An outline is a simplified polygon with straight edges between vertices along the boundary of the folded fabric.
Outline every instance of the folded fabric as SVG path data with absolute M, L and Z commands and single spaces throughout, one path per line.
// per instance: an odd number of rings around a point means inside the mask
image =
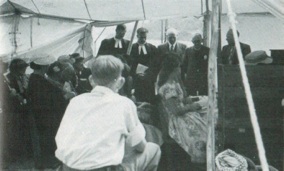
M 247 160 L 242 156 L 229 149 L 226 150 L 222 152 L 217 155 L 215 160 L 216 164 L 217 167 L 219 171 L 247 171 L 248 169 L 248 167 Z

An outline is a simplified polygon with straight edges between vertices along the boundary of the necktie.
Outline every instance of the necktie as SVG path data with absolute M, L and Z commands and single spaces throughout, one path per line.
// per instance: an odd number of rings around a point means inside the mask
M 174 45 L 171 45 L 171 47 L 170 51 L 174 51 Z

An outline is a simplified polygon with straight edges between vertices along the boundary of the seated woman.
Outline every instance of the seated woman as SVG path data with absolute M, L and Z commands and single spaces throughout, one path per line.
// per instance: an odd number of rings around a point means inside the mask
M 192 163 L 206 163 L 206 142 L 207 138 L 206 115 L 204 111 L 207 101 L 207 97 L 201 97 L 200 99 L 196 98 L 186 97 L 186 93 L 181 79 L 180 68 L 180 64 L 178 60 L 178 56 L 174 53 L 170 53 L 165 56 L 163 63 L 162 68 L 158 76 L 156 90 L 160 98 L 159 108 L 161 127 L 163 134 L 164 142 L 166 143 L 174 140 L 191 158 Z

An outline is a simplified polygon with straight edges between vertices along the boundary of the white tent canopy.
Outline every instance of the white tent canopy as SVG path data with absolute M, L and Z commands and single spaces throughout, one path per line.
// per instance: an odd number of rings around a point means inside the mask
M 25 10 L 25 12 L 35 14 L 41 16 L 50 16 L 60 18 L 64 18 L 95 21 L 126 21 L 162 19 L 174 17 L 184 17 L 194 15 L 200 13 L 201 5 L 200 1 L 195 2 L 187 0 L 163 0 L 162 2 L 159 0 L 120 0 L 122 1 L 114 0 L 70 0 L 66 1 L 60 0 L 43 0 L 39 1 L 31 0 L 11 0 L 4 2 L 8 5 L 8 4 L 19 8 L 20 11 Z M 7 10 L 3 13 L 10 13 Z
M 100 27 L 115 25 L 119 23 L 123 23 L 132 22 L 138 20 L 153 20 L 183 18 L 183 17 L 194 16 L 200 17 L 205 10 L 205 0 L 119 0 L 33 0 L 0 0 L 0 38 L 1 42 L 0 51 L 0 58 L 4 58 L 4 61 L 8 61 L 14 57 L 31 58 L 35 52 L 47 52 L 52 54 L 56 57 L 72 53 L 77 52 L 86 57 L 92 53 L 91 47 L 93 42 L 90 32 L 91 26 Z M 270 12 L 279 18 L 283 21 L 284 16 L 283 7 L 283 3 L 279 0 L 232 0 L 235 13 L 257 13 Z M 226 13 L 226 7 L 223 1 L 223 13 Z M 85 26 L 90 23 L 89 27 Z

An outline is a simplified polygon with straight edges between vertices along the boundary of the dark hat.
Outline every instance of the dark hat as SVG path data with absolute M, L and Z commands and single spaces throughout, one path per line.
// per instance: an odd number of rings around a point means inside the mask
M 202 41 L 202 35 L 198 33 L 197 33 L 193 36 L 192 41 L 193 42 L 198 41 Z
M 75 59 L 80 58 L 80 54 L 78 53 L 74 53 L 70 55 L 69 54 L 70 58 L 74 58 Z
M 75 58 L 75 63 L 79 63 L 83 62 L 85 58 L 81 57 L 77 57 L 79 58 Z
M 137 29 L 137 34 L 146 33 L 148 33 L 148 29 L 147 29 L 143 27 Z
M 269 56 L 267 55 L 265 51 L 261 50 L 257 50 L 259 51 L 255 51 L 250 53 L 245 56 L 245 60 L 246 64 L 250 65 L 254 65 L 262 63 L 263 64 L 269 64 L 273 62 L 273 59 Z

